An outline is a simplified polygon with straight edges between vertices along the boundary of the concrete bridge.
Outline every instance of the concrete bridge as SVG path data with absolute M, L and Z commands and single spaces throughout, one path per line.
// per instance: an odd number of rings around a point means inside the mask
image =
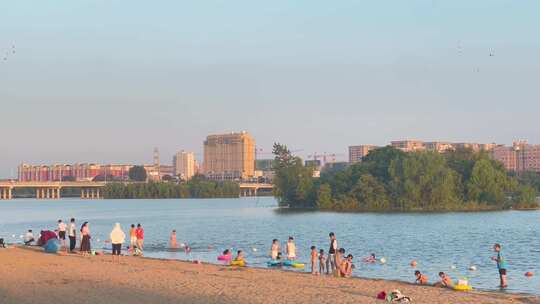
M 8 181 L 0 181 L 0 200 L 13 199 L 13 189 L 18 188 L 26 188 L 35 189 L 37 199 L 59 199 L 60 197 L 61 189 L 68 188 L 72 188 L 81 189 L 81 199 L 98 199 L 102 198 L 102 193 L 101 189 L 105 186 L 106 182 L 81 181 L 69 182 L 71 181 L 45 182 L 30 182 Z M 274 185 L 263 183 L 240 183 L 239 185 L 241 197 L 250 196 L 257 196 L 259 191 L 272 191 Z
M 35 189 L 37 199 L 59 199 L 60 197 L 61 189 L 66 188 L 76 188 L 81 189 L 81 199 L 97 199 L 102 198 L 101 192 L 101 188 L 105 186 L 105 182 L 80 181 L 76 182 L 65 181 L 61 182 L 30 182 L 8 181 L 0 181 L 0 200 L 11 199 L 13 198 L 13 189 L 18 188 L 26 188 Z
M 273 185 L 272 184 L 262 183 L 241 183 L 239 184 L 240 190 L 240 195 L 241 197 L 252 196 L 257 196 L 259 190 L 272 191 L 273 187 Z

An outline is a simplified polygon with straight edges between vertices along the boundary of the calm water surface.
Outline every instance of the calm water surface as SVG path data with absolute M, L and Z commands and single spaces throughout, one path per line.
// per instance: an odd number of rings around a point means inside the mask
M 431 281 L 435 281 L 438 271 L 445 271 L 456 279 L 460 277 L 468 278 L 475 288 L 497 290 L 498 275 L 495 263 L 490 260 L 493 243 L 502 242 L 505 255 L 509 263 L 509 291 L 540 294 L 540 277 L 526 278 L 524 272 L 532 271 L 540 276 L 540 245 L 538 232 L 540 227 L 540 211 L 520 212 L 516 211 L 473 213 L 417 214 L 348 214 L 317 212 L 278 212 L 274 198 L 241 198 L 243 199 L 183 200 L 93 200 L 65 199 L 58 201 L 51 201 L 19 199 L 8 201 L 0 201 L 0 237 L 4 237 L 8 242 L 20 242 L 20 237 L 28 228 L 38 232 L 43 229 L 54 229 L 59 218 L 66 221 L 71 217 L 76 217 L 78 226 L 84 221 L 89 221 L 94 248 L 102 248 L 115 222 L 120 222 L 127 234 L 130 223 L 141 223 L 145 229 L 145 256 L 172 259 L 199 259 L 216 264 L 216 256 L 225 248 L 241 249 L 245 251 L 250 266 L 266 267 L 271 239 L 278 238 L 284 246 L 289 235 L 295 236 L 300 260 L 308 262 L 310 245 L 328 250 L 328 233 L 333 230 L 338 238 L 339 245 L 355 256 L 355 276 L 373 278 L 394 279 L 412 282 L 414 269 L 409 266 L 411 260 L 418 260 L 418 269 L 426 273 Z M 182 251 L 175 252 L 167 249 L 169 235 L 172 229 L 177 229 L 178 241 L 188 244 L 193 250 L 189 256 Z M 363 264 L 360 259 L 373 253 L 388 260 L 385 265 Z M 471 265 L 476 265 L 477 271 L 468 271 Z

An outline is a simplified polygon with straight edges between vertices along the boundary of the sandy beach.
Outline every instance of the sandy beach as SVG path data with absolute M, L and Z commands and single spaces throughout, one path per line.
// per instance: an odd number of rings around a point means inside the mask
M 77 255 L 62 255 L 46 254 L 39 249 L 12 248 L 0 250 L 0 295 L 1 303 L 13 304 L 34 303 L 247 303 L 386 303 L 374 298 L 379 291 L 398 289 L 413 299 L 413 303 L 490 303 L 540 303 L 540 297 L 536 296 L 507 294 L 491 292 L 458 292 L 430 287 L 417 286 L 401 282 L 363 279 L 343 279 L 275 270 L 243 268 L 203 264 L 199 265 L 187 262 L 131 257 L 123 257 L 120 263 L 112 263 L 109 256 L 98 256 L 84 257 Z

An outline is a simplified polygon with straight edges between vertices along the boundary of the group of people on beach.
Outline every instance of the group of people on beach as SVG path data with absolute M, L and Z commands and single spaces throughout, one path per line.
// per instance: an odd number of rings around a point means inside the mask
M 352 254 L 346 255 L 346 249 L 338 247 L 338 242 L 334 232 L 329 232 L 329 248 L 327 254 L 323 248 L 318 250 L 316 246 L 311 246 L 310 257 L 311 274 L 315 275 L 326 274 L 332 274 L 338 277 L 351 277 L 354 267 Z M 80 233 L 80 247 L 79 251 L 83 256 L 92 253 L 91 246 L 91 235 L 88 221 L 84 222 L 78 230 L 75 222 L 75 218 L 71 218 L 68 225 L 59 219 L 54 234 L 60 243 L 60 247 L 74 254 L 77 242 L 77 231 Z M 294 237 L 289 236 L 285 249 L 286 258 L 283 257 L 279 240 L 273 239 L 270 249 L 270 256 L 274 265 L 283 265 L 286 260 L 290 264 L 297 263 L 297 250 Z M 131 255 L 142 256 L 144 245 L 144 229 L 140 223 L 136 225 L 131 223 L 129 234 L 129 247 L 125 247 Z M 112 243 L 112 257 L 114 261 L 119 259 L 126 236 L 119 223 L 116 223 L 105 243 Z M 491 259 L 497 263 L 501 288 L 507 287 L 507 264 L 502 252 L 502 247 L 499 243 L 493 246 L 496 255 Z M 234 259 L 230 250 L 226 249 L 218 259 L 226 260 L 234 264 L 243 266 L 246 264 L 243 250 L 238 250 Z M 433 285 L 439 287 L 454 288 L 454 282 L 449 275 L 441 271 L 438 275 L 440 280 Z M 172 230 L 169 240 L 169 246 L 173 249 L 180 247 L 184 248 L 187 254 L 191 251 L 189 247 L 183 243 L 179 246 L 177 242 L 176 230 Z M 414 273 L 416 284 L 429 285 L 428 277 L 418 269 Z M 23 239 L 24 245 L 31 245 L 36 241 L 32 230 L 28 230 Z M 362 261 L 366 263 L 375 263 L 379 261 L 373 253 Z M 66 243 L 66 235 L 69 240 L 69 248 Z M 381 258 L 380 262 L 385 264 L 385 259 Z M 416 261 L 412 266 L 416 267 Z
M 75 251 L 77 240 L 77 229 L 75 221 L 75 218 L 70 218 L 69 226 L 64 223 L 62 219 L 59 219 L 57 223 L 57 227 L 54 231 L 55 238 L 59 240 L 61 248 L 70 253 L 75 253 Z M 129 234 L 130 238 L 130 244 L 127 250 L 133 255 L 142 255 L 142 252 L 144 244 L 144 230 L 141 224 L 139 223 L 136 228 L 132 223 Z M 126 236 L 119 223 L 116 223 L 113 228 L 110 234 L 110 239 L 104 241 L 107 243 L 111 243 L 113 260 L 118 260 L 122 250 L 122 246 L 125 242 Z M 79 241 L 79 252 L 83 255 L 87 255 L 92 253 L 90 228 L 88 222 L 84 222 L 79 229 L 80 236 Z M 23 243 L 26 245 L 32 245 L 37 241 L 31 229 L 26 232 L 23 238 Z M 66 243 L 66 235 L 69 240 L 69 248 Z M 40 237 L 43 238 L 43 231 Z
M 310 258 L 311 272 L 313 275 L 328 274 L 326 275 L 333 274 L 339 277 L 351 277 L 354 266 L 353 263 L 353 254 L 344 255 L 346 254 L 345 248 L 338 248 L 337 239 L 334 232 L 330 232 L 329 235 L 330 243 L 327 255 L 323 249 L 317 250 L 317 246 L 311 246 Z M 297 257 L 296 249 L 296 245 L 292 236 L 290 236 L 286 244 L 286 259 L 290 261 L 296 261 Z M 283 258 L 280 248 L 280 244 L 278 239 L 273 239 L 270 251 L 271 260 L 275 261 L 281 261 Z
M 494 251 L 497 255 L 490 258 L 497 263 L 497 268 L 499 273 L 500 285 L 501 288 L 507 288 L 507 264 L 505 259 L 502 253 L 502 247 L 499 243 L 495 243 L 493 247 Z M 442 271 L 438 273 L 440 280 L 434 284 L 435 287 L 454 288 L 454 282 L 450 276 Z M 422 285 L 429 285 L 428 277 L 420 271 L 416 270 L 414 274 L 415 276 L 415 283 Z

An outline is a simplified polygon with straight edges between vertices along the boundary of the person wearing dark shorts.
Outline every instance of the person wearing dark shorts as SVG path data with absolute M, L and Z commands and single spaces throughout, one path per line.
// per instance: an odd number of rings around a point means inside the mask
M 58 237 L 61 243 L 62 248 L 66 248 L 66 230 L 67 226 L 61 219 L 59 220 L 58 221 Z
M 114 263 L 115 259 L 119 262 L 119 257 L 121 253 L 121 248 L 125 240 L 125 234 L 122 230 L 119 223 L 116 223 L 114 228 L 113 229 L 110 234 L 110 236 L 112 247 L 112 260 Z
M 507 264 L 505 259 L 502 253 L 502 246 L 498 243 L 494 245 L 494 250 L 497 254 L 497 256 L 496 257 L 492 257 L 492 261 L 493 260 L 497 262 L 497 266 L 500 278 L 500 287 L 502 288 L 506 288 L 507 286 Z

